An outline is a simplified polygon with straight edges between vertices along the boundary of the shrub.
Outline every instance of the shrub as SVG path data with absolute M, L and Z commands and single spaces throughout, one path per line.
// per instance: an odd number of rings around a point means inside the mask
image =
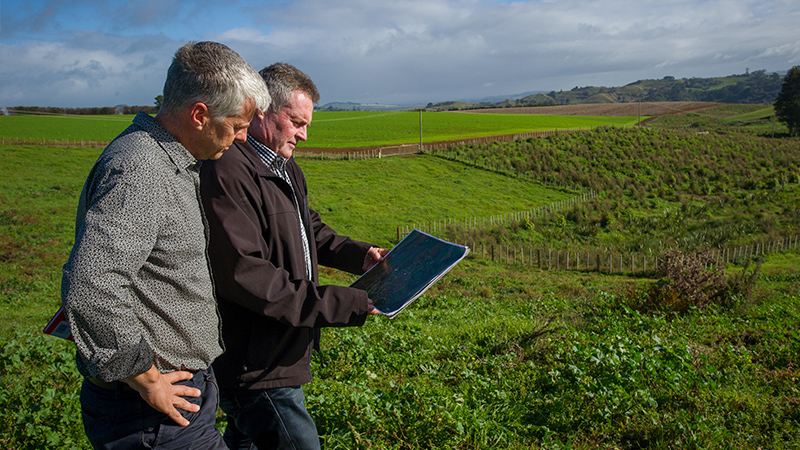
M 659 264 L 657 271 L 661 278 L 646 290 L 638 309 L 649 310 L 663 310 L 681 313 L 694 309 L 705 309 L 713 306 L 729 308 L 750 300 L 758 273 L 758 266 L 751 273 L 745 268 L 739 275 L 726 275 L 723 267 L 715 266 L 708 252 L 684 252 L 677 249 L 665 253 Z

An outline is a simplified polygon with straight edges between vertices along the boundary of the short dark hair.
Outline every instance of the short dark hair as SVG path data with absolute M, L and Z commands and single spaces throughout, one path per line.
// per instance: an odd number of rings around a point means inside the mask
M 306 94 L 314 103 L 318 103 L 320 98 L 319 91 L 309 76 L 292 65 L 285 63 L 279 62 L 266 67 L 259 72 L 265 83 L 272 99 L 271 109 L 277 110 L 291 102 L 292 93 L 298 90 Z

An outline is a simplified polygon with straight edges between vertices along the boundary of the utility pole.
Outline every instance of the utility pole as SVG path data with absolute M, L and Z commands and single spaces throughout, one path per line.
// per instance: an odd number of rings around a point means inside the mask
M 419 152 L 421 153 L 423 150 L 422 119 L 422 108 L 420 108 L 419 111 Z

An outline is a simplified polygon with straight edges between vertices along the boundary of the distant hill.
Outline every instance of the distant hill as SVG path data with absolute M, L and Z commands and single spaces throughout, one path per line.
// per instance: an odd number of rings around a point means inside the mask
M 469 103 L 499 103 L 510 99 L 515 100 L 521 98 L 538 94 L 546 93 L 546 91 L 527 91 L 527 92 L 515 94 L 507 95 L 498 95 L 476 99 L 461 99 L 462 102 Z
M 316 110 L 323 111 L 395 111 L 412 110 L 424 107 L 424 105 L 393 105 L 369 104 L 350 102 L 331 102 L 317 107 Z
M 568 91 L 552 91 L 548 93 L 538 93 L 515 99 L 510 99 L 494 103 L 488 102 L 473 103 L 454 101 L 444 102 L 428 105 L 428 110 L 450 110 L 559 105 L 648 102 L 709 102 L 747 104 L 772 104 L 779 93 L 783 82 L 783 76 L 777 73 L 768 74 L 763 69 L 746 74 L 712 78 L 688 78 L 678 79 L 668 76 L 658 80 L 640 80 L 621 87 L 576 87 Z
M 351 102 L 332 102 L 316 107 L 316 110 L 325 111 L 405 111 L 426 108 L 425 104 L 407 105 L 394 105 L 370 104 Z M 491 104 L 495 104 L 510 99 L 515 100 L 524 97 L 536 94 L 543 93 L 543 91 L 530 91 L 519 94 L 493 96 L 477 99 L 466 99 L 459 102 L 446 102 L 449 103 L 457 103 L 456 107 L 450 109 L 459 109 L 457 105 Z M 427 105 L 429 109 L 432 104 Z

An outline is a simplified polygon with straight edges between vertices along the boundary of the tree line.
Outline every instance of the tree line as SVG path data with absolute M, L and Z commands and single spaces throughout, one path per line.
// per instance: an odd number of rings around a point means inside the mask
M 150 114 L 154 114 L 158 111 L 156 106 L 130 105 L 120 105 L 118 106 L 92 107 L 71 108 L 59 107 L 18 106 L 8 107 L 5 112 L 0 108 L 0 115 L 97 115 L 110 115 L 123 114 L 128 115 L 137 114 L 140 110 Z

